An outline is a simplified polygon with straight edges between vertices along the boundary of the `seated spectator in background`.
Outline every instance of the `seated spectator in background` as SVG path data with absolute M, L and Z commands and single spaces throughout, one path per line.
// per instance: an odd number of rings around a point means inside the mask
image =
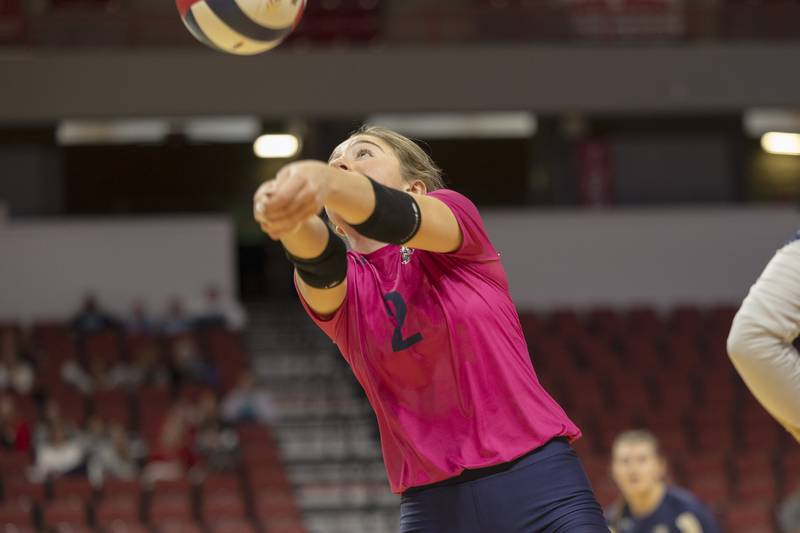
M 111 390 L 127 384 L 130 378 L 128 365 L 120 361 L 111 367 L 102 357 L 93 357 L 87 370 L 75 359 L 66 361 L 62 364 L 61 375 L 63 381 L 71 385 L 84 394 L 91 394 L 97 391 Z
M 132 306 L 130 317 L 125 323 L 125 329 L 128 334 L 133 335 L 149 335 L 158 333 L 160 326 L 156 320 L 150 317 L 144 303 L 140 301 L 135 301 Z
M 241 305 L 231 298 L 226 297 L 217 285 L 211 284 L 205 289 L 205 300 L 204 305 L 200 308 L 194 321 L 194 325 L 198 328 L 206 328 L 219 327 L 240 331 L 244 327 L 246 320 L 246 315 Z
M 0 391 L 12 391 L 22 395 L 30 393 L 33 387 L 34 381 L 34 374 L 32 366 L 21 358 L 18 348 L 15 335 L 9 331 L 5 331 L 0 338 Z
M 161 325 L 161 331 L 164 335 L 171 336 L 175 336 L 182 335 L 191 331 L 192 327 L 191 321 L 185 312 L 182 302 L 177 298 L 173 298 L 169 303 L 168 308 Z
M 175 339 L 172 349 L 171 365 L 175 380 L 178 384 L 191 383 L 199 383 L 211 385 L 216 384 L 217 380 L 215 369 L 206 360 L 201 352 L 197 343 L 193 337 L 189 335 L 185 335 Z
M 225 426 L 221 416 L 216 395 L 210 391 L 206 391 L 198 399 L 195 410 L 197 432 L 195 439 L 195 446 L 206 467 L 213 470 L 225 470 L 234 468 L 236 464 L 236 455 L 238 447 L 238 438 L 236 432 Z
M 169 386 L 170 378 L 169 368 L 160 360 L 157 346 L 151 344 L 147 344 L 138 348 L 132 355 L 133 361 L 128 370 L 128 379 L 127 383 L 129 387 L 134 389 L 149 386 Z
M 0 395 L 0 450 L 5 450 L 23 452 L 28 452 L 31 448 L 31 441 L 32 437 L 30 424 L 20 416 L 16 409 L 14 399 L 8 395 Z
M 94 486 L 101 485 L 106 479 L 113 479 L 132 480 L 138 478 L 138 460 L 142 453 L 142 444 L 131 441 L 122 425 L 114 422 L 109 428 L 103 439 L 99 440 L 90 451 L 88 467 L 89 478 Z
M 668 487 L 666 481 L 667 467 L 656 437 L 647 430 L 632 430 L 621 433 L 615 440 L 612 449 L 612 477 L 622 493 L 622 501 L 612 506 L 606 513 L 609 526 L 614 533 L 650 533 L 654 531 L 678 531 L 684 533 L 718 533 L 720 530 L 711 512 L 707 509 L 688 492 L 674 487 Z
M 166 417 L 152 447 L 142 475 L 142 480 L 147 484 L 151 484 L 159 480 L 175 480 L 184 477 L 195 463 L 195 457 L 192 450 L 193 430 L 190 424 L 189 414 L 185 405 L 175 405 Z
M 779 506 L 777 514 L 777 518 L 779 529 L 782 533 L 800 533 L 800 492 L 796 492 L 785 499 Z
M 69 436 L 77 434 L 77 428 L 75 423 L 64 416 L 61 408 L 57 401 L 51 399 L 46 402 L 44 408 L 43 417 L 39 422 L 34 437 L 34 445 L 38 446 L 46 442 L 49 438 L 49 434 L 50 428 L 57 426 L 63 427 Z
M 71 326 L 74 332 L 81 334 L 87 334 L 99 332 L 107 329 L 116 327 L 119 322 L 115 317 L 100 308 L 95 297 L 91 294 L 86 296 L 81 308 L 71 322 Z
M 86 450 L 81 439 L 76 436 L 68 436 L 66 429 L 62 424 L 57 422 L 48 428 L 46 442 L 37 447 L 35 454 L 35 462 L 31 477 L 38 481 L 57 478 L 66 475 L 82 475 L 86 473 Z
M 231 424 L 254 422 L 265 424 L 274 423 L 278 418 L 277 410 L 269 393 L 257 385 L 254 377 L 251 372 L 245 371 L 240 375 L 236 386 L 225 395 L 221 407 L 221 413 L 224 421 Z

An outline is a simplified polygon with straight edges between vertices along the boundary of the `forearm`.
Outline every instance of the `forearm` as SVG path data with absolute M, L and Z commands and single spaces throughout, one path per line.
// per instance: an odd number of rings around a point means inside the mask
M 800 330 L 800 242 L 785 247 L 775 255 L 748 294 L 734 320 L 728 340 L 728 351 L 733 362 L 745 382 L 765 408 L 800 438 L 800 356 L 792 343 Z
M 375 209 L 375 197 L 372 185 L 367 177 L 361 174 L 341 170 L 331 166 L 329 180 L 329 192 L 325 204 L 327 208 L 335 212 L 351 225 L 357 225 L 368 219 Z
M 312 259 L 320 256 L 323 252 L 328 242 L 329 236 L 329 231 L 324 221 L 318 216 L 314 216 L 299 225 L 297 229 L 291 233 L 283 236 L 280 240 L 286 250 L 292 255 L 298 258 L 305 259 Z

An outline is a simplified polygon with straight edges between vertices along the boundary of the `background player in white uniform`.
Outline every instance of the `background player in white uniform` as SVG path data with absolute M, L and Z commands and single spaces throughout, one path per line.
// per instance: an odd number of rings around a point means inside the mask
M 733 322 L 728 341 L 728 351 L 734 365 L 753 394 L 773 417 L 800 441 L 800 355 L 793 343 L 800 332 L 800 232 L 796 238 L 777 252 L 750 290 Z

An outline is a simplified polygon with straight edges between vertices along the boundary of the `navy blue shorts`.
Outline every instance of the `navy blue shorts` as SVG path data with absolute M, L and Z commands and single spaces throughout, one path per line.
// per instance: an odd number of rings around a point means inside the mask
M 520 459 L 489 470 L 471 472 L 440 484 L 410 489 L 402 495 L 400 511 L 401 533 L 609 533 L 601 508 L 597 502 L 588 479 L 575 452 L 564 439 L 555 439 Z

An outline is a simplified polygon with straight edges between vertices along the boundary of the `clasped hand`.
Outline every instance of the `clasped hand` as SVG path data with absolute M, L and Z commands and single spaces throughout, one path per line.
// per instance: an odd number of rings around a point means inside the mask
M 278 173 L 275 179 L 267 181 L 260 186 L 254 197 L 254 216 L 264 232 L 273 240 L 278 240 L 295 231 L 308 219 L 318 214 L 322 209 L 329 193 L 329 179 L 331 167 L 325 163 L 310 160 L 291 163 L 283 167 Z

